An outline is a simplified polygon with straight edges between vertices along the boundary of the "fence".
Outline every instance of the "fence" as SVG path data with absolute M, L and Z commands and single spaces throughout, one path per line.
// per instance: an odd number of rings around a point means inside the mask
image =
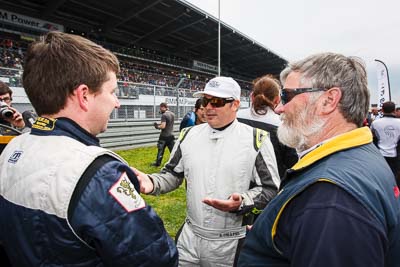
M 102 147 L 107 148 L 113 150 L 123 150 L 146 146 L 156 145 L 160 132 L 160 130 L 154 128 L 153 123 L 155 122 L 159 122 L 159 120 L 151 119 L 145 119 L 143 120 L 114 120 L 110 121 L 108 125 L 108 129 L 103 134 L 98 135 Z M 179 131 L 179 123 L 181 122 L 176 120 L 174 126 L 174 135 L 178 137 Z
M 113 112 L 111 115 L 111 119 L 140 119 L 157 118 L 159 115 L 159 104 L 163 102 L 167 103 L 171 111 L 175 114 L 177 118 L 182 118 L 188 111 L 192 110 L 196 100 L 193 96 L 193 91 L 188 89 L 176 88 L 164 85 L 156 85 L 119 81 L 118 84 L 117 96 L 120 102 L 121 107 Z
M 159 104 L 163 102 L 167 103 L 171 111 L 175 113 L 175 122 L 174 131 L 177 136 L 181 118 L 194 107 L 196 98 L 193 98 L 194 91 L 189 89 L 180 88 L 181 80 L 175 88 L 167 85 L 162 85 L 128 82 L 130 81 L 119 81 L 116 94 L 120 103 L 120 108 L 113 111 L 110 117 L 110 121 L 107 131 L 98 136 L 103 147 L 115 150 L 120 150 L 133 148 L 143 146 L 155 145 L 158 139 L 160 131 L 154 128 L 153 123 L 160 120 L 159 108 Z M 0 79 L 8 84 L 13 91 L 13 106 L 21 112 L 28 110 L 34 110 L 21 84 L 21 80 L 22 70 L 0 67 Z M 249 91 L 242 90 L 241 107 L 249 107 Z
M 160 85 L 161 81 L 155 80 L 146 81 L 149 83 L 137 83 L 126 81 L 118 81 L 118 89 L 116 93 L 120 103 L 120 108 L 114 111 L 110 117 L 111 120 L 120 119 L 130 120 L 131 119 L 153 119 L 159 117 L 159 104 L 163 102 L 167 103 L 171 111 L 175 113 L 176 118 L 181 118 L 189 111 L 193 109 L 196 99 L 192 97 L 196 89 L 188 89 L 180 87 L 184 80 L 189 80 L 185 83 L 191 85 L 191 79 L 182 78 L 176 86 L 166 84 Z M 10 68 L 0 67 L 0 80 L 8 84 L 13 91 L 13 106 L 22 112 L 26 110 L 31 110 L 33 109 L 23 88 L 21 82 L 22 70 Z M 249 91 L 242 89 L 241 107 L 249 107 Z

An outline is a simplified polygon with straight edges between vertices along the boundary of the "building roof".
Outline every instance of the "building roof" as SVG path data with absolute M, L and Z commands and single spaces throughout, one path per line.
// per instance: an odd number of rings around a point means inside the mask
M 174 56 L 188 60 L 195 60 L 215 66 L 218 66 L 218 19 L 212 16 L 183 0 L 84 0 L 0 0 L 0 5 L 2 9 L 28 16 L 64 25 L 67 31 L 75 30 L 95 39 L 111 42 L 128 47 L 143 48 L 152 51 Z M 278 75 L 287 63 L 285 59 L 254 40 L 226 24 L 221 23 L 221 73 L 227 72 L 240 75 L 251 80 L 265 74 Z

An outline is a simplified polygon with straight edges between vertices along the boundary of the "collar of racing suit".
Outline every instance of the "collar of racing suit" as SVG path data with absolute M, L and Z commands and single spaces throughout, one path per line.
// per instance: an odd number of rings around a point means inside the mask
M 87 131 L 81 127 L 74 121 L 68 118 L 62 117 L 55 119 L 42 117 L 38 117 L 34 124 L 32 125 L 31 134 L 35 135 L 46 136 L 51 136 L 49 135 L 58 136 L 67 136 L 81 142 L 86 145 L 100 146 L 100 142 L 98 138 L 94 136 Z

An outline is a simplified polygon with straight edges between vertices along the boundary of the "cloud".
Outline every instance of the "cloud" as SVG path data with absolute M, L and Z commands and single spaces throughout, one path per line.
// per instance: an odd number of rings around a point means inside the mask
M 289 60 L 297 60 L 314 53 L 330 51 L 341 53 L 348 56 L 358 56 L 365 61 L 369 78 L 369 84 L 371 91 L 371 102 L 375 103 L 377 98 L 375 92 L 377 87 L 376 70 L 374 59 L 379 59 L 385 62 L 389 70 L 390 81 L 392 90 L 392 99 L 400 105 L 400 70 L 399 35 L 396 30 L 400 28 L 400 2 L 396 0 L 338 0 L 332 1 L 310 0 L 287 1 L 243 0 L 220 0 L 221 6 L 221 20 L 280 55 Z M 218 16 L 218 0 L 188 0 L 192 3 L 216 17 Z

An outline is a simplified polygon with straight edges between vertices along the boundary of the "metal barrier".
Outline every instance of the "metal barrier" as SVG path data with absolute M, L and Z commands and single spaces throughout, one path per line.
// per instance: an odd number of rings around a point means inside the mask
M 175 114 L 176 118 L 182 118 L 188 112 L 192 110 L 197 99 L 193 97 L 194 91 L 180 87 L 182 79 L 176 86 L 146 84 L 123 81 L 118 81 L 118 89 L 116 93 L 120 103 L 120 108 L 113 111 L 110 117 L 111 120 L 126 119 L 126 120 L 135 119 L 153 119 L 159 117 L 159 104 L 163 102 L 167 103 L 171 111 Z M 21 84 L 22 69 L 17 69 L 0 67 L 0 79 L 10 86 L 13 91 L 13 106 L 21 112 L 28 110 L 34 110 Z M 242 90 L 241 107 L 249 107 L 249 97 L 250 91 L 246 90 Z M 186 78 L 187 85 L 193 85 L 190 83 L 197 82 Z
M 158 119 L 145 119 L 141 120 L 113 120 L 108 123 L 108 128 L 105 132 L 98 135 L 102 147 L 112 150 L 125 150 L 140 147 L 151 146 L 156 145 L 160 134 L 160 130 L 154 128 L 153 123 L 161 121 Z M 176 119 L 174 126 L 174 135 L 177 137 L 179 133 L 179 127 L 180 121 Z

